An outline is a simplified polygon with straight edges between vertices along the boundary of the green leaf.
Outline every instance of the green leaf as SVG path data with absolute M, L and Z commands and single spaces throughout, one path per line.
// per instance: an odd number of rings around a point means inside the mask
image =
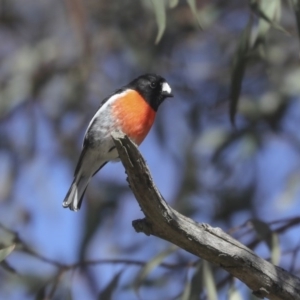
M 1 267 L 2 267 L 7 271 L 12 273 L 17 274 L 17 271 L 9 264 L 8 263 L 5 259 L 4 261 L 0 262 Z
M 105 288 L 104 290 L 100 292 L 98 298 L 100 300 L 104 300 L 102 299 L 108 300 L 113 299 L 113 294 L 115 291 L 117 287 L 121 276 L 123 272 L 123 270 L 122 270 L 116 274 L 110 282 Z
M 279 20 L 281 12 L 281 1 L 279 0 L 262 0 L 256 1 L 258 0 L 253 0 L 250 2 L 250 6 L 252 9 L 252 11 L 260 17 L 260 22 L 259 20 L 258 28 L 259 36 L 263 37 L 271 27 L 273 27 L 285 33 L 286 34 L 290 35 L 285 29 L 276 23 L 277 20 Z
M 210 300 L 217 300 L 218 298 L 217 294 L 217 290 L 210 263 L 204 260 L 203 263 L 202 275 L 203 281 L 203 285 L 206 289 L 207 293 L 207 299 Z
M 195 267 L 195 271 L 191 280 L 187 280 L 185 286 L 183 293 L 181 297 L 181 300 L 195 300 L 199 299 L 200 294 L 203 289 L 202 282 L 203 277 L 202 274 L 202 260 L 199 260 L 196 265 Z
M 256 219 L 251 219 L 251 223 L 259 239 L 265 241 L 270 251 L 271 255 L 271 262 L 276 265 L 279 263 L 280 257 L 280 248 L 279 239 L 277 233 L 272 231 L 268 224 L 260 220 Z
M 281 204 L 280 205 L 287 207 L 291 205 L 297 198 L 297 194 L 299 190 L 300 176 L 296 171 L 290 173 L 287 177 L 285 187 L 281 193 L 279 194 L 277 202 Z
M 7 247 L 0 250 L 0 262 L 4 260 L 14 249 L 15 248 L 15 244 L 12 245 Z
M 200 28 L 202 29 L 202 26 L 199 18 L 197 9 L 196 5 L 196 1 L 194 0 L 187 0 L 187 2 L 197 22 Z
M 191 281 L 187 279 L 185 285 L 183 292 L 181 296 L 180 300 L 190 300 L 191 288 Z
M 279 238 L 278 234 L 276 232 L 272 232 L 271 243 L 271 249 L 270 247 L 271 253 L 271 260 L 272 264 L 277 265 L 279 264 L 281 254 Z
M 294 11 L 296 19 L 298 32 L 299 37 L 300 39 L 300 0 L 292 0 L 293 5 L 294 9 Z
M 133 287 L 137 295 L 138 295 L 138 291 L 143 281 L 153 269 L 159 265 L 164 259 L 176 250 L 177 250 L 177 247 L 173 246 L 171 246 L 166 250 L 160 253 L 149 261 L 149 262 L 144 265 L 138 273 L 133 283 Z
M 199 295 L 203 289 L 202 281 L 203 283 L 203 269 L 202 271 L 203 265 L 203 260 L 199 260 L 195 268 L 195 272 L 191 280 L 191 287 L 190 300 L 195 300 L 199 299 Z
M 156 36 L 155 44 L 158 44 L 165 30 L 166 24 L 166 16 L 165 5 L 164 1 L 160 0 L 152 0 L 153 5 L 157 23 L 158 29 L 157 38 Z
M 252 18 L 250 18 L 247 25 L 242 34 L 239 40 L 239 42 L 234 58 L 233 66 L 231 75 L 230 98 L 230 120 L 233 125 L 235 124 L 235 116 L 237 108 L 239 96 L 240 96 L 241 88 L 244 75 L 248 58 L 250 46 L 250 40 L 252 25 Z
M 180 0 L 169 0 L 169 6 L 170 8 L 174 8 L 178 5 L 179 1 Z
M 234 284 L 234 283 L 233 279 L 232 282 L 229 288 L 228 293 L 228 300 L 243 300 L 243 298 L 239 291 L 236 288 Z

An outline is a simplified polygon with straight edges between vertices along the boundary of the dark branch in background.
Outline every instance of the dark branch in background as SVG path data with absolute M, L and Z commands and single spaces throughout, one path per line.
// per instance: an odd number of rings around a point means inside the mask
M 133 221 L 133 226 L 137 232 L 143 232 L 147 235 L 151 235 L 159 237 L 174 244 L 187 251 L 195 255 L 221 267 L 227 271 L 233 276 L 239 279 L 249 287 L 257 297 L 281 300 L 300 299 L 300 279 L 290 274 L 286 271 L 257 256 L 254 252 L 224 232 L 219 228 L 213 228 L 206 224 L 200 224 L 182 215 L 170 207 L 163 198 L 154 183 L 145 161 L 136 146 L 132 143 L 128 137 L 121 133 L 115 132 L 112 135 L 121 160 L 126 170 L 129 184 L 142 210 L 145 215 L 144 219 Z
M 135 260 L 131 259 L 102 259 L 86 260 L 69 264 L 65 264 L 56 260 L 46 257 L 39 253 L 35 251 L 22 239 L 20 237 L 17 232 L 8 228 L 1 223 L 0 224 L 0 228 L 9 233 L 13 236 L 13 242 L 17 245 L 18 251 L 25 253 L 32 256 L 41 261 L 57 267 L 65 271 L 66 271 L 82 267 L 83 266 L 93 266 L 103 264 L 120 264 L 129 265 L 144 266 L 148 261 Z M 185 267 L 193 267 L 196 262 L 190 262 L 188 263 L 179 263 L 175 264 L 169 263 L 161 263 L 157 266 L 169 269 L 175 269 Z

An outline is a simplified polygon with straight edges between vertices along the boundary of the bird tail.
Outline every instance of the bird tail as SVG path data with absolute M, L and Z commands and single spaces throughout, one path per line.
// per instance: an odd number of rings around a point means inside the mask
M 72 184 L 62 204 L 64 208 L 68 208 L 73 211 L 78 211 L 80 208 L 84 194 L 90 180 L 90 177 L 76 176 L 74 179 Z

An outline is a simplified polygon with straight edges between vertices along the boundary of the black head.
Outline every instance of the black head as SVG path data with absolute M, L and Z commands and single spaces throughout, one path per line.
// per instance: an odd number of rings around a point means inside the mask
M 135 79 L 128 84 L 127 88 L 131 88 L 135 90 L 142 95 L 145 100 L 149 103 L 152 108 L 156 111 L 161 103 L 168 97 L 174 97 L 171 93 L 171 89 L 169 85 L 164 78 L 158 75 L 154 74 L 144 74 Z

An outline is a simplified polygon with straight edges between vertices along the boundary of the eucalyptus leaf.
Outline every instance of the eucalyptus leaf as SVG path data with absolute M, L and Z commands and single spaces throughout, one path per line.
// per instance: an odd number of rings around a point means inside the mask
M 0 263 L 2 268 L 6 269 L 5 270 L 15 274 L 17 274 L 17 271 L 5 260 Z
M 4 260 L 14 249 L 15 248 L 15 244 L 12 244 L 12 245 L 2 249 L 0 249 L 0 262 Z
M 271 249 L 270 247 L 271 253 L 271 260 L 272 264 L 277 265 L 279 264 L 280 260 L 281 253 L 279 237 L 277 233 L 276 232 L 272 232 L 271 241 Z
M 109 300 L 113 299 L 113 294 L 117 288 L 120 278 L 123 272 L 123 270 L 122 270 L 116 274 L 105 288 L 99 293 L 98 298 L 100 300 Z
M 169 6 L 170 8 L 174 8 L 178 5 L 179 1 L 180 0 L 169 0 Z
M 161 39 L 166 27 L 166 8 L 163 0 L 152 0 L 153 5 L 157 23 L 158 29 L 157 38 L 156 36 L 155 44 L 158 44 Z
M 190 296 L 189 300 L 195 300 L 199 299 L 199 296 L 201 292 L 203 289 L 203 283 L 202 285 L 203 279 L 203 269 L 202 271 L 203 264 L 203 260 L 199 260 L 195 268 L 195 271 L 192 277 L 191 282 L 191 287 Z
M 198 15 L 197 7 L 196 6 L 196 0 L 187 0 L 187 2 L 197 22 L 200 28 L 202 29 L 202 27 L 199 16 Z
M 190 281 L 187 277 L 187 279 L 185 285 L 184 290 L 181 296 L 180 300 L 195 300 L 199 299 L 199 296 L 203 288 L 202 283 L 202 260 L 199 260 L 196 265 L 195 268 L 194 273 Z
M 277 233 L 272 231 L 269 225 L 266 223 L 260 220 L 256 219 L 251 219 L 251 223 L 258 237 L 266 243 L 270 251 L 271 255 L 271 262 L 275 265 L 279 263 L 281 253 L 280 248 L 279 239 Z
M 279 19 L 281 14 L 281 1 L 279 0 L 259 0 L 261 1 L 253 0 L 255 1 L 251 1 L 250 6 L 252 9 L 252 11 L 260 17 L 260 20 L 258 25 L 259 29 L 259 34 L 260 36 L 264 36 L 270 28 L 270 27 L 274 27 L 274 28 L 283 32 L 288 35 L 290 35 L 285 29 L 278 24 L 276 23 Z
M 296 19 L 298 32 L 298 33 L 300 39 L 300 0 L 292 0 L 294 11 Z
M 229 111 L 231 123 L 234 125 L 235 123 L 235 117 L 237 109 L 238 102 L 241 91 L 242 83 L 244 76 L 245 71 L 249 53 L 250 45 L 250 40 L 252 25 L 252 18 L 250 18 L 249 21 L 240 38 L 234 58 L 233 66 L 231 75 L 230 94 L 230 113 Z
M 216 300 L 218 299 L 217 290 L 213 274 L 211 267 L 209 262 L 205 261 L 203 261 L 202 275 L 203 281 L 203 285 L 207 292 L 207 299 L 210 300 Z
M 184 287 L 184 289 L 181 295 L 180 300 L 190 300 L 191 290 L 191 282 L 188 278 L 187 276 L 186 281 Z
M 243 300 L 243 298 L 239 291 L 236 288 L 234 284 L 234 282 L 232 279 L 232 283 L 229 288 L 228 293 L 228 300 Z
M 141 268 L 141 269 L 138 273 L 134 281 L 133 286 L 136 293 L 138 296 L 138 291 L 144 280 L 154 268 L 158 266 L 164 259 L 176 250 L 177 250 L 177 247 L 173 246 L 171 246 L 166 250 L 160 253 L 153 258 Z

